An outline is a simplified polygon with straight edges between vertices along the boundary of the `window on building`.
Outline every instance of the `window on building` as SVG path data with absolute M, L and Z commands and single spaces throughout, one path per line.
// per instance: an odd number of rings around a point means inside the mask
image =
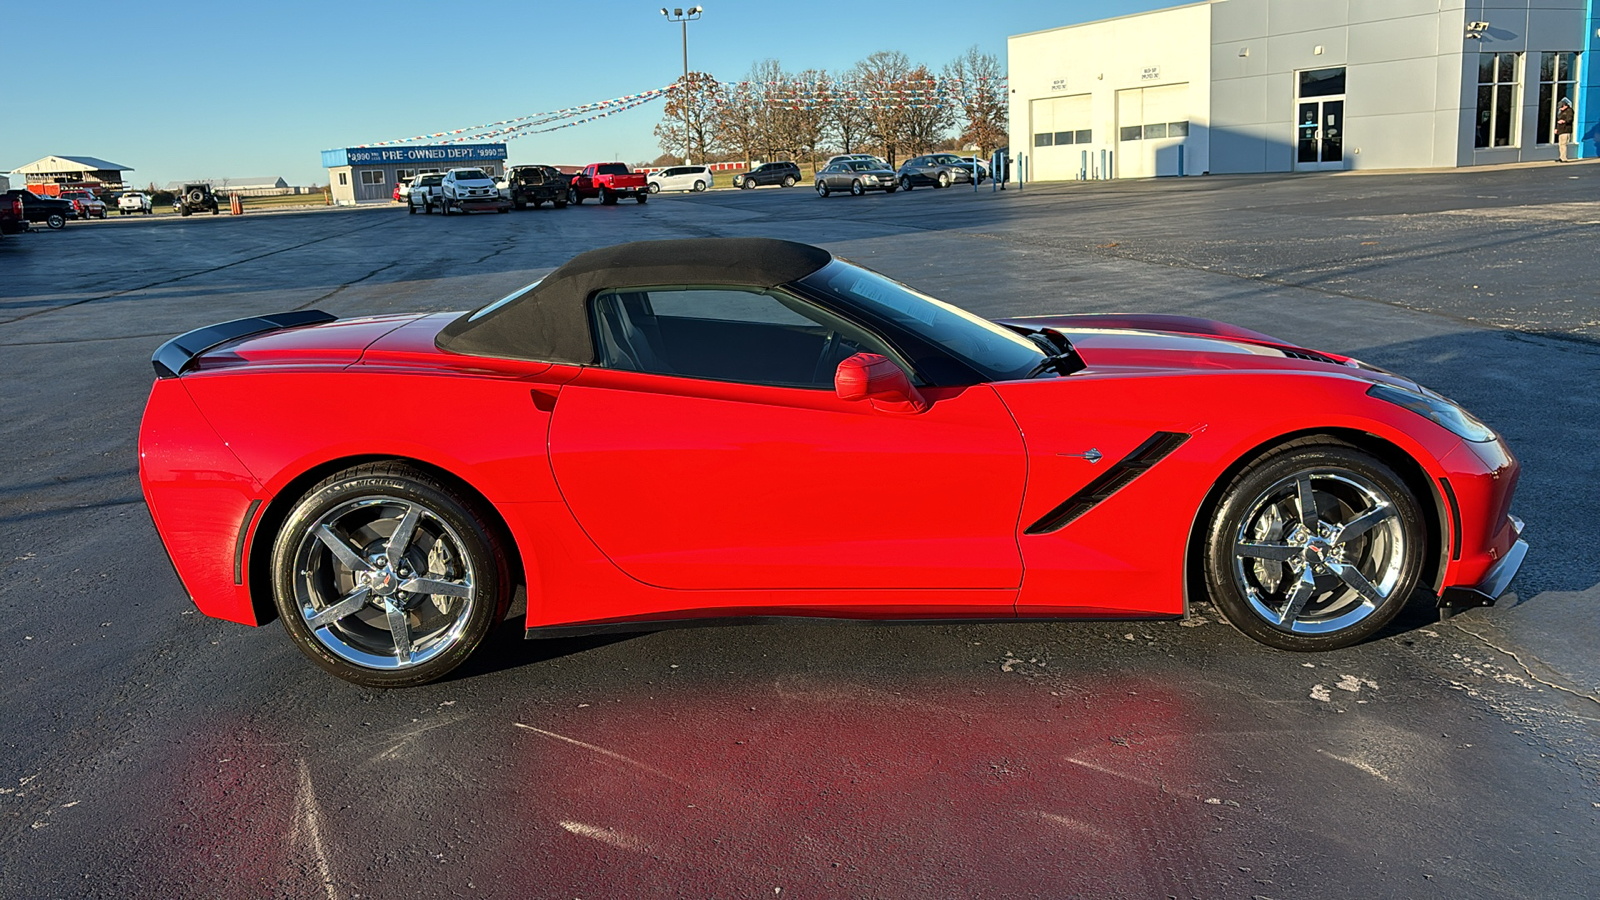
M 417 175 L 416 170 L 404 169 L 396 169 L 396 178 L 397 182 L 408 182 Z
M 1306 70 L 1299 73 L 1299 98 L 1306 98 L 1344 95 L 1346 91 L 1346 69 L 1341 67 L 1315 70 Z
M 1118 137 L 1120 141 L 1132 141 L 1186 137 L 1188 133 L 1188 121 L 1171 121 L 1186 111 L 1188 100 L 1188 84 L 1178 84 L 1146 88 L 1125 89 L 1117 92 L 1117 111 L 1119 120 Z
M 1562 98 L 1575 101 L 1578 54 L 1573 52 L 1543 52 L 1541 56 L 1540 69 L 1537 144 L 1556 144 L 1555 129 L 1555 112 Z
M 1520 58 L 1520 53 L 1480 53 L 1475 135 L 1475 148 L 1507 147 L 1516 146 L 1516 128 Z
M 1091 143 L 1092 130 L 1084 127 L 1090 122 L 1092 115 L 1091 95 L 1082 94 L 1065 97 L 1046 98 L 1032 102 L 1031 109 L 1035 147 L 1063 146 Z
M 348 180 L 347 173 L 341 171 L 338 176 L 339 178 L 339 182 L 341 186 L 348 186 Z
M 363 185 L 380 185 L 385 183 L 385 176 L 383 170 L 363 170 L 361 173 L 361 180 Z

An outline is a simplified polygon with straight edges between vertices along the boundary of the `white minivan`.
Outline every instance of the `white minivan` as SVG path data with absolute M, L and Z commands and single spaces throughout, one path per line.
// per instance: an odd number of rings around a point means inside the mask
M 651 193 L 658 193 L 662 191 L 689 191 L 700 192 L 714 186 L 714 177 L 710 167 L 703 165 L 669 167 L 650 175 L 648 179 L 648 188 Z

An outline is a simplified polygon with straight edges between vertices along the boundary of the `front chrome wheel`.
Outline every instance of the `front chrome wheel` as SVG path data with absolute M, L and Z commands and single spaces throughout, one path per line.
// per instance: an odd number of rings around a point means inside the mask
M 509 575 L 492 530 L 469 501 L 422 473 L 394 464 L 352 468 L 321 483 L 294 506 L 275 542 L 273 556 L 276 603 L 286 629 L 303 652 L 328 671 L 353 682 L 371 686 L 405 686 L 434 680 L 463 662 L 503 612 Z
M 1302 439 L 1247 465 L 1225 491 L 1210 525 L 1205 571 L 1210 597 L 1220 612 L 1241 631 L 1271 646 L 1292 650 L 1321 650 L 1347 646 L 1371 636 L 1400 612 L 1417 582 L 1427 550 L 1426 531 L 1419 504 L 1404 479 L 1381 460 L 1354 447 Z
M 1237 587 L 1259 617 L 1276 627 L 1295 634 L 1328 634 L 1354 626 L 1376 612 L 1393 594 L 1400 581 L 1409 547 L 1392 498 L 1382 488 L 1350 472 L 1312 471 L 1281 480 L 1257 497 L 1235 533 L 1232 573 Z

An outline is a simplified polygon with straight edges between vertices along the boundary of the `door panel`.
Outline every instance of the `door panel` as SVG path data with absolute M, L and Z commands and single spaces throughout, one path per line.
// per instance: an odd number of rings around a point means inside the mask
M 1021 438 L 1004 406 L 990 387 L 930 389 L 931 409 L 919 415 L 899 415 L 840 400 L 829 391 L 721 383 L 632 372 L 589 369 L 564 389 L 553 416 L 549 452 L 558 483 L 581 526 L 608 557 L 631 577 L 655 586 L 680 589 L 854 589 L 1017 588 L 1022 565 L 1014 534 L 1027 470 Z M 912 590 L 903 602 L 926 603 Z
M 1321 120 L 1322 124 L 1321 161 L 1326 162 L 1342 161 L 1343 157 L 1342 147 L 1343 141 L 1343 111 L 1344 101 L 1323 101 Z
M 1300 103 L 1297 130 L 1297 162 L 1304 164 L 1319 162 L 1319 143 L 1318 139 L 1319 121 L 1319 104 L 1315 102 Z

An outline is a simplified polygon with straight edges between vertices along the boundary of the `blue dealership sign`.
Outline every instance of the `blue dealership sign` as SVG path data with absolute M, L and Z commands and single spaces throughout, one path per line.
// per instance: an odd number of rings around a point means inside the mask
M 357 147 L 322 150 L 322 165 L 327 168 L 363 165 L 390 165 L 432 163 L 451 164 L 507 159 L 507 146 L 504 142 L 489 144 L 430 145 L 395 147 Z

